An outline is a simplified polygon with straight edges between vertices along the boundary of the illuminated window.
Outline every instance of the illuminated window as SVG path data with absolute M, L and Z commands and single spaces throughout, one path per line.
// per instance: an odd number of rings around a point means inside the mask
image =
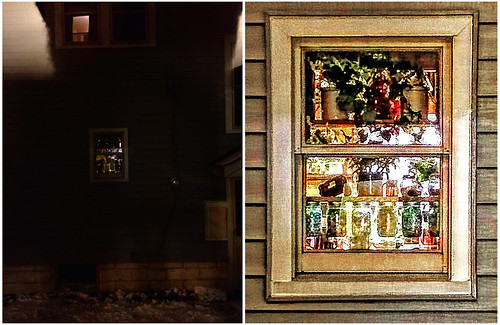
M 64 3 L 65 38 L 65 42 L 70 43 L 81 43 L 98 42 L 98 25 L 99 9 L 97 3 Z
M 128 182 L 128 130 L 119 128 L 111 128 L 109 129 L 89 129 L 90 153 L 90 162 L 89 166 L 91 182 Z
M 74 16 L 73 19 L 72 33 L 73 35 L 72 41 L 75 42 L 86 42 L 90 39 L 88 38 L 89 32 L 89 25 L 90 17 L 91 16 L 88 15 L 84 16 Z
M 475 297 L 474 232 L 473 164 L 474 141 L 472 135 L 472 16 L 271 16 L 268 22 L 270 51 L 269 70 L 270 93 L 269 97 L 268 196 L 269 253 L 267 299 L 274 300 L 385 299 L 420 299 L 452 297 L 471 299 Z

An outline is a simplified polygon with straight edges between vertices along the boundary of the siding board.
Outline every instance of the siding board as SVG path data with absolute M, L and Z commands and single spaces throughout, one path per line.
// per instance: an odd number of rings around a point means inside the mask
M 245 33 L 245 55 L 247 60 L 265 60 L 265 52 L 264 48 L 265 40 L 265 35 L 264 26 L 246 26 Z
M 497 96 L 497 61 L 478 61 L 478 96 Z
M 256 132 L 266 132 L 266 102 L 264 99 L 254 98 L 250 98 L 245 100 L 245 132 L 249 133 Z
M 245 274 L 250 276 L 257 275 L 265 275 L 266 271 L 265 265 L 266 267 L 265 256 L 266 256 L 265 249 L 265 242 L 246 242 L 245 247 Z
M 479 33 L 478 56 L 479 59 L 497 59 L 497 25 L 487 25 L 479 25 Z
M 478 167 L 492 167 L 497 168 L 497 133 L 493 134 L 477 134 L 477 163 Z
M 478 275 L 497 275 L 497 241 L 482 241 L 480 239 L 477 243 L 477 271 Z
M 260 207 L 250 206 L 245 209 L 246 212 L 245 217 L 245 238 L 253 240 L 257 239 L 261 240 L 265 240 L 266 236 L 266 207 Z
M 245 181 L 246 199 L 246 203 L 266 203 L 266 175 L 265 170 L 246 170 Z
M 484 205 L 479 204 L 477 207 L 477 239 L 497 239 L 497 205 L 488 204 Z
M 246 96 L 266 96 L 266 82 L 265 63 L 247 62 L 245 66 L 245 71 L 246 73 L 245 78 Z
M 497 203 L 497 169 L 478 169 L 477 174 L 477 203 Z
M 247 313 L 246 318 L 246 323 L 344 323 L 472 323 L 476 322 L 485 323 L 496 323 L 497 319 L 495 312 L 482 312 L 465 314 L 460 312 L 441 312 L 437 313 L 431 312 L 378 312 L 330 313 L 279 313 Z
M 389 11 L 401 11 L 401 3 L 395 2 L 378 2 L 375 9 L 373 3 L 367 2 L 351 2 L 347 4 L 344 2 L 333 3 L 329 2 L 286 2 L 288 3 L 273 2 L 255 3 L 249 2 L 245 4 L 245 18 L 247 23 L 264 23 L 266 18 L 266 12 L 273 11 L 296 13 L 298 12 L 310 14 L 319 14 L 323 15 L 327 14 L 336 15 L 350 14 L 356 11 L 364 11 L 370 15 L 382 10 L 384 15 Z M 449 10 L 462 10 L 469 11 L 481 10 L 479 17 L 479 22 L 497 22 L 497 6 L 495 2 L 479 2 L 475 3 L 457 2 L 412 2 L 406 11 L 410 13 L 421 12 L 427 12 Z
M 246 146 L 245 149 L 246 157 L 245 161 L 246 167 L 262 167 L 262 168 L 266 167 L 266 152 L 265 154 L 266 139 L 265 135 L 260 135 L 252 134 L 245 137 L 245 142 Z
M 477 120 L 477 132 L 497 132 L 497 97 L 483 97 L 478 99 Z

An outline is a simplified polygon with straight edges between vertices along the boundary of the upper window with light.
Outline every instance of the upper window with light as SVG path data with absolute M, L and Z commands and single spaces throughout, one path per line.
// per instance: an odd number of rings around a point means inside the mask
M 441 140 L 439 99 L 440 93 L 440 53 L 436 51 L 395 51 L 368 49 L 364 50 L 339 51 L 321 49 L 305 51 L 305 95 L 307 144 L 390 145 L 441 145 Z
M 153 3 L 136 3 L 132 2 L 122 3 L 110 3 L 76 2 L 72 3 L 54 3 L 56 12 L 56 48 L 119 47 L 151 46 L 155 45 L 155 15 Z

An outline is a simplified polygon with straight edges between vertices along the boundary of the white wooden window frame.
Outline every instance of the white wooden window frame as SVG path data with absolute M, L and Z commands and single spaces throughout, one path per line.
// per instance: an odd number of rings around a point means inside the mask
M 94 42 L 67 42 L 65 39 L 65 22 L 64 3 L 55 3 L 55 49 L 93 48 L 109 48 L 132 47 L 151 47 L 156 46 L 156 24 L 155 3 L 146 3 L 146 32 L 147 36 L 145 41 L 113 41 L 112 36 L 112 3 L 98 3 L 98 40 Z
M 305 16 L 269 15 L 266 24 L 269 51 L 268 63 L 268 129 L 268 231 L 267 274 L 266 297 L 270 301 L 362 299 L 476 299 L 475 271 L 475 160 L 475 120 L 474 42 L 477 26 L 477 17 L 473 14 L 452 13 L 435 15 L 343 16 Z M 438 37 L 451 38 L 451 122 L 450 138 L 451 162 L 451 176 L 448 195 L 449 207 L 448 269 L 445 277 L 425 278 L 390 273 L 371 275 L 365 274 L 337 279 L 320 275 L 300 277 L 296 270 L 297 256 L 296 245 L 302 245 L 301 239 L 297 239 L 297 223 L 303 217 L 296 210 L 294 199 L 297 168 L 294 156 L 301 143 L 296 142 L 297 127 L 294 122 L 296 96 L 294 90 L 293 38 L 370 37 L 388 37 Z

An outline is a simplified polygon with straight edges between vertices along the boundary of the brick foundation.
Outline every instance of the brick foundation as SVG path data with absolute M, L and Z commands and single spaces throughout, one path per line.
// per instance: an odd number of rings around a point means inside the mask
M 29 293 L 46 293 L 54 291 L 54 266 L 50 265 L 10 265 L 8 266 L 3 266 L 3 294 Z
M 173 288 L 193 290 L 195 286 L 199 286 L 227 290 L 228 268 L 227 263 L 204 262 L 174 263 L 166 263 L 110 263 L 98 265 L 98 290 L 102 292 L 112 292 L 117 290 L 134 291 L 164 290 Z M 3 266 L 3 294 L 54 292 L 56 280 L 56 265 L 23 265 L 21 266 Z
M 181 288 L 189 290 L 193 290 L 195 286 L 201 286 L 220 289 L 227 289 L 227 278 L 228 276 L 227 263 L 221 263 L 207 262 L 193 263 L 117 263 L 103 264 L 99 265 L 99 291 L 107 292 L 118 290 L 139 290 L 143 291 L 152 290 L 163 290 L 171 288 Z

